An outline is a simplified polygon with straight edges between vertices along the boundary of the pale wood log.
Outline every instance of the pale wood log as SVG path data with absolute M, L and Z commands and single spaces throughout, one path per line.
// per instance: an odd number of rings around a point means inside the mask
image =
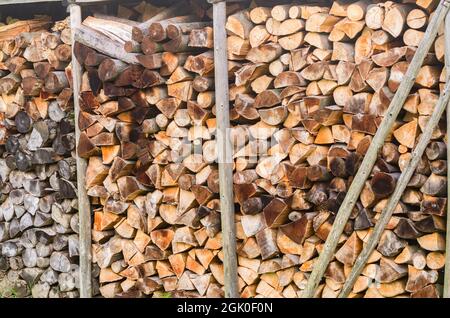
M 137 64 L 136 54 L 132 53 L 127 53 L 121 45 L 115 42 L 109 38 L 101 34 L 97 33 L 90 29 L 84 26 L 80 26 L 75 29 L 74 39 L 79 42 L 87 46 L 94 48 L 100 52 L 104 54 L 131 64 Z
M 382 28 L 386 31 L 390 33 L 394 38 L 399 36 L 403 30 L 406 23 L 407 16 L 411 8 L 404 4 L 397 4 L 399 5 L 394 5 L 387 9 L 383 23 Z
M 330 9 L 329 13 L 335 16 L 344 17 L 348 16 L 347 15 L 347 11 L 350 4 L 342 1 L 334 1 Z
M 255 24 L 260 24 L 265 23 L 268 18 L 271 17 L 271 9 L 267 7 L 255 7 L 249 12 L 250 20 Z
M 369 3 L 370 2 L 365 0 L 361 0 L 350 4 L 347 8 L 347 16 L 350 20 L 355 21 L 357 21 L 362 20 L 365 16 Z
M 240 37 L 244 39 L 248 39 L 250 31 L 253 26 L 253 24 L 250 20 L 249 13 L 247 10 L 243 10 L 236 13 L 228 17 L 226 23 L 226 30 L 227 30 Z
M 271 13 L 272 18 L 280 22 L 285 20 L 288 18 L 289 14 L 290 5 L 286 4 L 287 5 L 277 5 L 272 8 Z
M 419 9 L 412 9 L 408 14 L 406 21 L 408 26 L 413 29 L 420 29 L 425 26 L 428 20 L 428 16 L 426 13 Z
M 133 27 L 132 32 L 132 39 L 138 42 L 142 42 L 143 38 L 148 35 L 149 27 L 152 23 L 158 21 L 166 19 L 171 17 L 177 14 L 183 13 L 187 11 L 187 4 L 183 1 L 181 1 L 169 7 L 165 8 L 147 20 L 143 22 L 137 26 Z
M 385 16 L 385 10 L 383 6 L 379 4 L 372 4 L 367 7 L 367 9 L 365 19 L 366 24 L 369 28 L 374 30 L 381 29 Z

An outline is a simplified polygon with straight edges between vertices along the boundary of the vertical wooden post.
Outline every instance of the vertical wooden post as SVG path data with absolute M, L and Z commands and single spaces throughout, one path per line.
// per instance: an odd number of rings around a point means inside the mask
M 233 190 L 232 146 L 229 136 L 229 129 L 230 125 L 229 116 L 229 97 L 228 74 L 227 44 L 225 24 L 226 22 L 226 1 L 210 1 L 213 5 L 214 49 L 215 83 L 216 116 L 217 120 L 217 137 L 220 199 L 222 238 L 223 251 L 224 255 L 223 261 L 224 269 L 225 297 L 230 298 L 235 298 L 239 297 L 237 282 L 236 230 L 235 225 Z
M 447 203 L 447 215 L 446 238 L 445 268 L 444 271 L 444 279 L 443 298 L 450 298 L 450 234 L 450 207 Z M 447 79 L 447 83 L 450 79 L 450 12 L 446 15 L 444 32 L 445 52 L 445 63 Z M 447 173 L 447 199 L 450 193 L 450 183 L 448 179 L 448 174 L 450 170 L 450 146 L 449 142 L 450 122 L 450 103 L 449 103 L 446 110 L 447 132 L 447 166 L 448 164 Z
M 78 210 L 79 216 L 79 263 L 80 275 L 79 279 L 80 285 L 80 298 L 89 298 L 92 296 L 91 277 L 91 212 L 89 199 L 86 192 L 85 183 L 85 177 L 87 165 L 86 160 L 77 155 L 76 159 L 77 167 Z M 76 59 L 72 51 L 73 96 L 74 102 L 75 124 L 76 146 L 76 151 L 78 151 L 78 142 L 80 134 L 78 123 L 78 117 L 80 109 L 79 104 L 79 94 L 81 82 L 82 72 L 81 66 Z M 81 9 L 79 5 L 73 4 L 69 4 L 70 16 L 70 21 L 72 33 L 72 50 L 74 49 L 74 44 L 75 40 L 74 33 L 75 29 L 81 25 Z
M 340 237 L 348 220 L 352 210 L 358 199 L 365 182 L 369 176 L 377 157 L 378 153 L 393 125 L 414 83 L 416 77 L 423 62 L 425 56 L 433 43 L 439 27 L 443 21 L 448 11 L 449 0 L 442 0 L 434 13 L 423 38 L 394 97 L 391 102 L 379 127 L 353 180 L 336 216 L 332 229 L 328 236 L 323 249 L 308 280 L 306 287 L 302 293 L 302 298 L 308 298 L 313 297 L 316 289 L 322 278 L 329 263 L 333 256 Z

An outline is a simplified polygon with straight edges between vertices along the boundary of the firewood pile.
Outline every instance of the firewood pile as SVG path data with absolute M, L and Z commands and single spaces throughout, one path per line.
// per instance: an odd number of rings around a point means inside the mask
M 232 129 L 231 139 L 234 146 L 234 189 L 237 206 L 238 246 L 238 274 L 245 284 L 240 286 L 242 297 L 299 297 L 333 224 L 334 217 L 392 98 L 395 93 L 422 38 L 429 18 L 439 1 L 426 0 L 406 1 L 402 3 L 361 0 L 350 2 L 333 1 L 332 4 L 258 6 L 246 7 L 229 15 L 227 21 L 229 63 L 240 66 L 234 70 L 230 90 Z M 447 185 L 445 119 L 433 134 L 432 140 L 366 267 L 357 281 L 350 297 L 439 297 L 443 276 Z M 423 65 L 394 128 L 386 141 L 341 237 L 336 252 L 316 293 L 316 297 L 336 297 L 395 186 L 397 179 L 408 163 L 413 148 L 434 107 L 443 81 L 444 42 L 442 29 Z
M 230 136 L 234 149 L 234 185 L 238 250 L 239 289 L 242 297 L 299 297 L 332 226 L 334 217 L 350 183 L 415 52 L 437 2 L 417 0 L 405 3 L 360 1 L 352 3 L 263 6 L 256 4 L 229 3 L 227 23 L 231 111 L 232 126 Z M 88 159 L 87 190 L 95 209 L 93 231 L 93 253 L 98 269 L 101 294 L 106 297 L 133 297 L 156 294 L 162 291 L 177 295 L 216 297 L 222 295 L 223 280 L 216 148 L 212 40 L 209 9 L 192 4 L 189 13 L 183 12 L 184 4 L 149 10 L 153 13 L 136 23 L 128 20 L 137 11 L 142 13 L 142 6 L 113 17 L 96 14 L 84 20 L 81 30 L 85 37 L 107 39 L 115 54 L 79 43 L 76 49 L 78 59 L 85 67 L 82 86 L 79 155 Z M 369 262 L 355 286 L 351 297 L 438 297 L 442 281 L 446 196 L 445 124 L 437 129 L 422 161 Z M 442 82 L 443 39 L 441 30 L 433 51 L 429 53 L 395 126 L 383 149 L 340 240 L 340 244 L 316 297 L 337 297 L 343 283 L 410 158 L 410 153 L 436 102 Z
M 223 267 L 221 263 L 221 244 L 218 177 L 214 136 L 215 132 L 213 43 L 211 21 L 207 13 L 207 8 L 181 2 L 173 6 L 157 8 L 153 7 L 145 22 L 140 23 L 127 20 L 131 15 L 119 14 L 117 18 L 94 13 L 83 21 L 80 29 L 87 38 L 103 37 L 124 56 L 137 62 L 133 65 L 107 55 L 76 41 L 75 56 L 85 70 L 81 85 L 79 126 L 81 131 L 78 154 L 87 159 L 86 188 L 95 215 L 92 229 L 94 273 L 98 275 L 101 295 L 105 297 L 137 297 L 154 296 L 162 292 L 169 292 L 171 296 L 205 297 L 222 297 Z M 141 12 L 146 10 L 140 5 L 129 10 Z
M 7 271 L 7 277 L 10 281 L 23 280 L 30 287 L 32 297 L 78 297 L 78 217 L 77 212 L 74 119 L 71 83 L 71 31 L 66 20 L 54 23 L 47 16 L 39 16 L 34 19 L 16 21 L 10 18 L 0 29 L 0 247 L 1 271 Z
M 182 0 L 163 7 L 147 2 L 119 6 L 114 16 L 93 9 L 76 31 L 74 56 L 84 69 L 81 81 L 78 149 L 75 153 L 70 34 L 67 21 L 54 24 L 45 15 L 24 21 L 7 21 L 0 29 L 0 268 L 28 282 L 34 297 L 78 297 L 78 222 L 76 192 L 76 155 L 87 160 L 86 187 L 92 210 L 92 250 L 94 294 L 104 297 L 224 297 L 224 282 L 216 125 L 212 8 L 206 1 Z M 227 3 L 226 27 L 231 128 L 229 134 L 233 149 L 233 182 L 238 262 L 238 282 L 240 297 L 300 297 L 329 233 L 341 203 L 421 41 L 439 0 L 355 1 L 318 1 L 308 4 L 255 0 Z M 366 267 L 356 282 L 350 297 L 441 297 L 443 281 L 447 195 L 446 122 L 443 118 Z M 336 298 L 405 168 L 440 95 L 446 76 L 444 69 L 444 39 L 442 26 L 395 124 L 362 191 L 315 297 Z

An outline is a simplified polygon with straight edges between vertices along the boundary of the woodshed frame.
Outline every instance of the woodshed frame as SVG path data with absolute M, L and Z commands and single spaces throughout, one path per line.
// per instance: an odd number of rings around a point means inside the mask
M 361 252 L 339 297 L 345 297 L 351 289 L 354 281 L 359 275 L 357 266 L 362 267 L 371 251 L 370 246 L 375 247 L 392 211 L 389 206 L 395 206 L 417 165 L 415 158 L 420 158 L 430 139 L 433 130 L 446 108 L 447 136 L 450 128 L 450 86 L 449 82 L 450 70 L 450 0 L 441 0 L 426 31 L 426 35 L 417 50 L 403 81 L 398 89 L 376 134 L 340 208 L 330 233 L 302 296 L 311 298 L 333 255 L 340 235 L 351 211 L 358 197 L 375 161 L 378 150 L 383 143 L 386 135 L 390 130 L 409 92 L 426 53 L 433 42 L 440 24 L 445 20 L 445 67 L 447 71 L 447 83 L 437 103 L 431 119 L 418 144 L 412 153 L 411 168 L 402 172 L 399 182 L 371 237 L 367 248 Z M 217 113 L 217 136 L 222 235 L 224 256 L 225 298 L 239 298 L 237 283 L 237 259 L 234 214 L 232 157 L 230 140 L 227 136 L 229 125 L 229 92 L 228 88 L 226 22 L 226 2 L 240 2 L 245 0 L 207 0 L 213 7 L 215 81 L 220 84 L 215 86 Z M 77 156 L 78 209 L 80 226 L 79 236 L 80 252 L 80 298 L 92 298 L 91 270 L 91 209 L 85 186 L 86 160 Z M 0 0 L 0 5 L 60 2 L 67 5 L 73 32 L 72 45 L 75 40 L 76 28 L 81 25 L 82 5 L 112 2 L 108 0 Z M 76 144 L 78 149 L 78 139 L 80 132 L 77 124 L 79 109 L 79 102 L 78 98 L 81 81 L 82 71 L 80 64 L 72 57 Z M 445 260 L 443 298 L 450 298 L 450 220 L 449 216 L 450 208 L 447 203 L 446 262 Z M 450 171 L 450 152 L 449 141 L 447 138 L 447 165 Z M 447 199 L 450 192 L 450 182 L 447 182 Z

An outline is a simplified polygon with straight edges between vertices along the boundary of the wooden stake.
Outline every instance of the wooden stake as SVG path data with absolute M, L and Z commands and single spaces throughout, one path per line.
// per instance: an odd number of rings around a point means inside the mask
M 373 251 L 376 247 L 384 230 L 392 215 L 411 178 L 414 173 L 431 138 L 433 131 L 439 122 L 444 111 L 449 103 L 450 97 L 450 81 L 447 80 L 443 93 L 439 99 L 429 120 L 423 132 L 420 137 L 416 147 L 411 154 L 411 159 L 407 167 L 402 173 L 397 183 L 396 187 L 387 204 L 376 224 L 371 235 L 359 256 L 358 256 L 354 265 L 338 297 L 343 298 L 348 296 L 352 290 L 354 284 L 361 273 Z
M 77 171 L 78 205 L 79 221 L 79 265 L 80 275 L 79 279 L 80 285 L 80 298 L 92 298 L 91 273 L 91 265 L 92 261 L 91 250 L 91 213 L 90 202 L 86 192 L 85 179 L 87 164 L 86 160 L 76 155 Z M 78 96 L 80 89 L 82 73 L 81 66 L 75 58 L 72 61 L 73 87 L 75 122 L 76 148 L 78 150 L 78 141 L 80 136 L 80 132 L 78 124 L 78 118 L 80 109 Z M 71 30 L 74 30 L 81 25 L 81 9 L 79 5 L 71 4 L 69 7 L 70 13 Z M 72 50 L 75 46 L 75 37 L 72 35 Z M 74 56 L 74 51 L 71 55 Z
M 447 1 L 441 1 L 427 29 L 423 40 L 417 50 L 400 86 L 397 91 L 388 108 L 382 122 L 377 131 L 356 175 L 355 176 L 346 196 L 339 209 L 331 231 L 328 236 L 323 249 L 308 280 L 306 287 L 302 294 L 303 299 L 313 297 L 315 291 L 334 253 L 340 237 L 367 178 L 368 178 L 376 160 L 378 152 L 382 146 L 396 119 L 413 85 L 426 54 L 433 43 L 439 27 L 443 20 L 449 8 Z
M 448 235 L 450 228 L 450 218 L 447 217 L 446 238 L 445 268 L 444 269 L 444 279 L 443 298 L 450 298 L 450 235 Z M 447 79 L 447 85 L 450 78 L 450 19 L 450 13 L 448 13 L 445 20 L 444 38 L 445 42 L 445 63 Z M 448 132 L 450 128 L 450 103 L 448 103 L 446 112 L 447 126 L 447 157 L 450 158 L 450 148 L 448 144 L 448 139 L 449 137 Z M 447 180 L 447 197 L 450 192 L 450 185 Z M 448 216 L 450 212 L 450 208 L 447 203 L 447 216 Z M 448 158 L 447 160 L 447 166 L 449 164 Z
M 227 47 L 227 42 L 225 25 L 226 21 L 226 1 L 218 2 L 215 1 L 213 5 L 214 41 L 215 81 L 217 129 L 218 164 L 219 172 L 220 200 L 222 235 L 223 252 L 224 256 L 223 260 L 224 270 L 225 297 L 230 298 L 235 298 L 239 297 L 238 287 L 236 243 L 236 233 L 234 215 L 233 186 L 232 146 L 230 140 L 227 136 L 229 132 L 230 123 L 229 118 L 229 103 Z

